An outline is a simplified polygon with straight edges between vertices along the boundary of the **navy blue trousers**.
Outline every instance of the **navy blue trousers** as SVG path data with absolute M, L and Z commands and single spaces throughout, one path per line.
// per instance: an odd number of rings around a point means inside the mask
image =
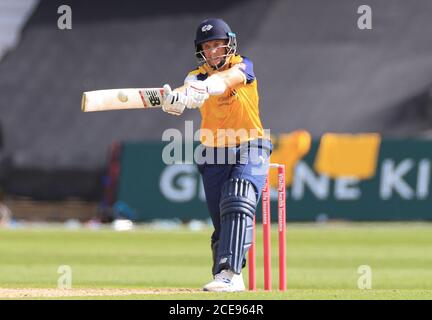
M 202 155 L 212 161 L 202 161 L 198 165 L 198 169 L 202 177 L 208 209 L 213 223 L 214 229 L 211 239 L 212 244 L 219 240 L 220 230 L 220 211 L 219 206 L 221 195 L 221 189 L 224 183 L 232 178 L 238 178 L 247 180 L 254 185 L 256 193 L 257 203 L 261 195 L 269 167 L 269 160 L 272 150 L 272 145 L 270 140 L 262 139 L 257 139 L 245 144 L 230 148 L 211 148 L 205 147 Z M 209 152 L 212 152 L 212 156 L 207 157 Z

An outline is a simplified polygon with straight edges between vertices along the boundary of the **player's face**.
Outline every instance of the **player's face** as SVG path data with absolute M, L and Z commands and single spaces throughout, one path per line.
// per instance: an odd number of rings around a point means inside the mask
M 202 48 L 204 52 L 205 57 L 210 65 L 213 66 L 217 66 L 224 58 L 223 56 L 225 55 L 227 50 L 225 46 L 226 46 L 226 40 L 211 40 L 202 44 Z

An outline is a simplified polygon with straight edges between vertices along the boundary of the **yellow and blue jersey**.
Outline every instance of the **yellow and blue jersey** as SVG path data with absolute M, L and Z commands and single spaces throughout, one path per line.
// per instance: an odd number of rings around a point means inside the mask
M 257 87 L 257 80 L 254 73 L 252 61 L 243 56 L 236 55 L 231 58 L 229 68 L 240 63 L 240 68 L 245 74 L 245 82 L 233 88 L 229 88 L 221 95 L 210 96 L 204 103 L 200 110 L 202 118 L 201 129 L 201 143 L 206 146 L 211 147 L 229 147 L 253 140 L 257 138 L 264 138 L 264 131 L 259 114 L 259 97 Z M 189 73 L 184 82 L 200 80 L 204 81 L 209 76 L 217 72 L 204 65 Z

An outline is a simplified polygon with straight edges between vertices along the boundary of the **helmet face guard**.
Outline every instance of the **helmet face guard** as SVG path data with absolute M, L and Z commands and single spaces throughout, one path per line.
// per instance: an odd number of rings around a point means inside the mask
M 197 60 L 198 66 L 200 66 L 206 63 L 211 67 L 216 70 L 217 70 L 225 66 L 232 56 L 236 54 L 237 47 L 237 43 L 235 34 L 230 31 L 227 35 L 227 43 L 224 45 L 218 47 L 214 49 L 224 48 L 226 53 L 222 55 L 217 56 L 210 59 L 206 58 L 204 51 L 202 49 L 202 45 L 205 41 L 196 45 L 196 50 L 195 55 Z M 218 60 L 219 58 L 223 58 L 219 64 L 215 65 L 211 63 L 214 60 Z M 210 39 L 213 40 L 226 40 L 222 38 L 223 39 Z
M 237 46 L 236 35 L 231 30 L 231 29 L 227 23 L 221 19 L 215 18 L 210 18 L 201 22 L 196 31 L 195 46 L 195 55 L 199 66 L 206 64 L 215 70 L 219 69 L 226 65 L 232 56 L 236 54 Z M 204 51 L 202 48 L 202 44 L 212 40 L 224 40 L 227 42 L 222 46 L 220 46 L 216 49 L 225 48 L 225 54 L 210 59 L 206 58 Z M 215 66 L 212 60 L 217 60 L 222 58 L 221 62 L 216 65 Z

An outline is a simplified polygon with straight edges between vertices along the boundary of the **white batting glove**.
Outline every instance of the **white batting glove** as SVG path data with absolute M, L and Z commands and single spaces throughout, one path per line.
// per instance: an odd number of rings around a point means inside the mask
M 163 111 L 173 115 L 177 115 L 178 116 L 182 114 L 185 108 L 185 97 L 182 93 L 178 92 L 173 92 L 168 84 L 166 84 L 162 87 L 164 88 L 165 96 L 164 101 L 162 105 L 162 109 Z
M 205 81 L 194 81 L 189 83 L 185 90 L 186 102 L 186 108 L 192 109 L 199 108 L 203 105 L 204 102 L 208 99 L 209 95 L 207 91 L 207 85 L 203 82 Z

